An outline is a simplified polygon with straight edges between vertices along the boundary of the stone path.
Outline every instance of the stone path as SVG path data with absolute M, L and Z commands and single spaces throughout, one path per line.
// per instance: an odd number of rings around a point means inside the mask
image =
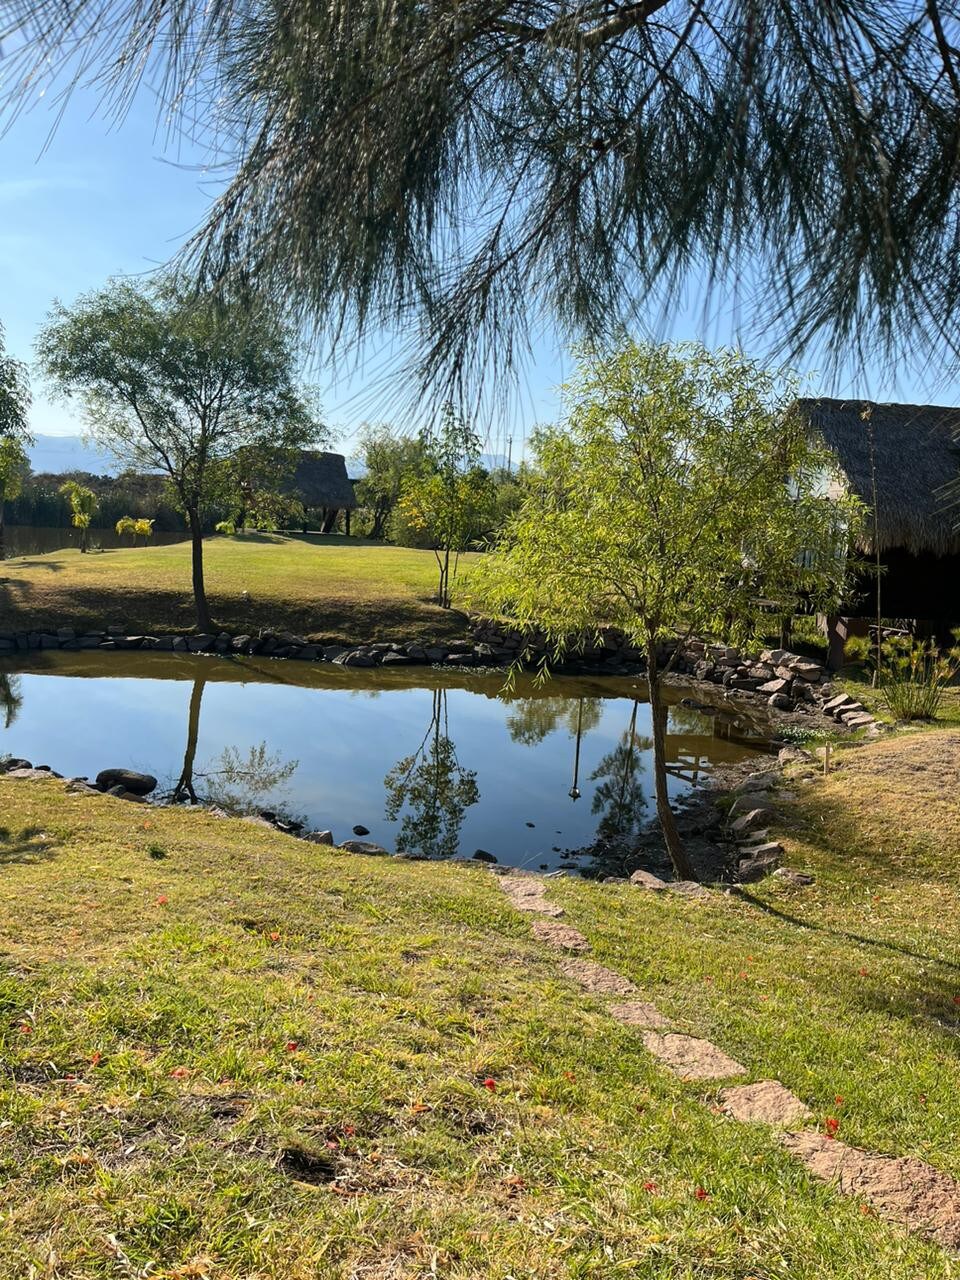
M 812 1175 L 835 1186 L 839 1192 L 859 1197 L 882 1217 L 926 1236 L 953 1252 L 960 1252 L 960 1182 L 918 1159 L 887 1156 L 854 1148 L 825 1133 L 791 1127 L 811 1118 L 811 1109 L 778 1080 L 727 1086 L 718 1092 L 721 1111 L 736 1122 L 763 1124 L 788 1130 L 780 1137 L 785 1149 L 803 1163 Z M 671 1029 L 671 1022 L 650 1002 L 635 998 L 640 994 L 633 981 L 592 960 L 581 958 L 590 948 L 586 937 L 573 927 L 556 921 L 564 909 L 546 898 L 546 884 L 539 876 L 501 876 L 498 882 L 516 909 L 540 916 L 531 923 L 534 935 L 553 949 L 567 953 L 559 962 L 560 971 L 592 996 L 622 998 L 606 1006 L 607 1012 L 623 1025 L 640 1029 L 646 1049 L 676 1076 L 685 1081 L 715 1081 L 745 1075 L 749 1070 L 711 1042 Z

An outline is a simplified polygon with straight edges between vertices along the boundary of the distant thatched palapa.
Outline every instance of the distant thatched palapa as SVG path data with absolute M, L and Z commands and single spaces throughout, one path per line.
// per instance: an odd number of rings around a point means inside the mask
M 350 533 L 350 512 L 358 506 L 353 484 L 348 477 L 344 455 L 328 452 L 303 450 L 287 486 L 287 491 L 299 498 L 307 512 L 319 512 L 322 531 L 326 533 L 333 530 L 340 512 L 344 512 L 346 535 Z

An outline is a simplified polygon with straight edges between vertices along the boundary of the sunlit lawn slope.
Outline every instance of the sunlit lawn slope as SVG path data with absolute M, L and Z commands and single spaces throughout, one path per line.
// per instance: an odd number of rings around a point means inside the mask
M 430 603 L 438 582 L 434 553 L 334 537 L 261 535 L 207 538 L 204 545 L 207 588 L 216 622 L 232 632 L 264 627 L 329 639 L 408 639 L 459 634 L 463 628 L 463 616 Z M 189 543 L 117 550 L 82 555 L 74 549 L 4 561 L 0 569 L 0 627 L 27 629 L 71 625 L 125 625 L 132 629 L 159 632 L 189 628 L 193 622 Z
M 807 1280 L 948 1277 L 946 1255 L 812 1180 L 765 1128 L 736 1124 L 717 1113 L 715 1087 L 677 1082 L 648 1057 L 638 1036 L 573 987 L 486 870 L 344 855 L 236 821 L 65 794 L 62 783 L 0 782 L 0 998 L 3 1071 L 0 1077 L 0 1276 L 335 1277 L 532 1277 Z M 815 1126 L 834 1116 L 845 1141 L 896 1154 L 917 1154 L 959 1177 L 960 1075 L 957 1068 L 960 808 L 942 773 L 957 756 L 957 735 L 922 735 L 940 754 L 896 762 L 897 742 L 866 748 L 832 779 L 801 791 L 782 832 L 792 863 L 815 871 L 815 886 L 797 890 L 770 879 L 743 898 L 714 894 L 706 905 L 613 885 L 550 881 L 549 892 L 605 962 L 627 974 L 683 1028 L 709 1036 L 748 1066 L 751 1079 L 778 1078 L 811 1104 Z

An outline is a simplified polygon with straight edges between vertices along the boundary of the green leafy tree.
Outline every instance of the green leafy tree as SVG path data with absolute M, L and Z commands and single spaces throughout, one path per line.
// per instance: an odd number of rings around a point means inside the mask
M 26 365 L 5 353 L 2 326 L 0 326 L 0 561 L 4 553 L 5 503 L 16 499 L 22 490 L 25 479 L 29 472 L 29 460 L 25 449 L 32 439 L 27 424 L 27 416 L 31 400 Z
M 683 301 L 691 270 L 718 289 L 740 273 L 795 348 L 822 336 L 829 349 L 883 343 L 888 352 L 942 339 L 951 356 L 960 348 L 960 273 L 956 272 L 957 156 L 960 152 L 960 61 L 957 5 L 950 0 L 451 0 L 422 4 L 343 0 L 320 4 L 197 3 L 192 0 L 13 0 L 5 8 L 10 83 L 16 104 L 31 101 L 64 66 L 96 84 L 120 114 L 145 80 L 166 125 L 178 119 L 194 139 L 202 122 L 232 174 L 194 242 L 194 257 L 216 279 L 255 279 L 269 297 L 288 297 L 312 322 L 350 319 L 373 328 L 418 308 L 425 327 L 425 377 L 503 371 L 547 315 L 569 333 L 608 334 L 610 322 Z
M 153 535 L 154 519 L 126 515 L 120 518 L 115 525 L 115 530 L 118 538 L 130 533 L 134 547 L 138 538 L 142 536 L 145 542 Z
M 98 498 L 93 490 L 71 479 L 63 483 L 58 491 L 67 498 L 71 509 L 71 523 L 80 532 L 79 549 L 82 554 L 87 551 L 88 533 L 92 520 L 98 509 Z
M 199 628 L 206 631 L 213 625 L 204 583 L 203 542 L 204 516 L 224 495 L 225 463 L 243 448 L 302 448 L 316 439 L 318 424 L 295 382 L 296 342 L 270 309 L 200 294 L 178 277 L 166 276 L 146 284 L 117 279 L 102 290 L 82 296 L 70 309 L 58 304 L 38 338 L 37 348 L 44 371 L 65 395 L 80 395 L 93 434 L 100 443 L 142 469 L 164 471 L 189 524 L 192 546 L 192 585 Z
M 664 679 L 675 664 L 680 643 L 693 636 L 720 636 L 738 643 L 763 630 L 762 599 L 791 602 L 802 596 L 809 607 L 825 610 L 841 596 L 848 570 L 847 548 L 861 521 L 860 503 L 848 496 L 827 499 L 825 482 L 838 472 L 833 456 L 790 409 L 797 390 L 788 375 L 766 372 L 738 352 L 637 344 L 626 339 L 605 352 L 581 350 L 577 373 L 566 389 L 567 414 L 563 426 L 542 432 L 535 441 L 537 473 L 496 554 L 485 559 L 471 579 L 474 602 L 512 616 L 518 624 L 543 627 L 558 653 L 570 636 L 608 624 L 620 627 L 647 656 L 652 718 L 657 815 L 677 875 L 693 879 L 694 870 L 679 837 L 667 794 Z
M 423 466 L 423 442 L 416 436 L 398 436 L 385 424 L 365 426 L 360 433 L 361 452 L 365 473 L 356 486 L 357 500 L 369 512 L 371 521 L 369 536 L 375 540 L 385 536 L 388 521 L 400 498 L 405 481 Z
M 492 490 L 487 472 L 479 466 L 480 439 L 448 404 L 442 412 L 438 426 L 421 434 L 424 461 L 420 469 L 407 477 L 403 484 L 400 505 L 403 514 L 415 528 L 422 531 L 435 554 L 439 571 L 437 600 L 443 609 L 451 606 L 451 571 L 456 576 L 459 554 L 467 548 L 473 531 L 492 502 Z

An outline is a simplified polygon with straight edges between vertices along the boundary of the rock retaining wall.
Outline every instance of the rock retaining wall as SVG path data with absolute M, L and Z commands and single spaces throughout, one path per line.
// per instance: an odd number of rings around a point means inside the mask
M 420 643 L 319 644 L 288 633 L 262 632 L 256 635 L 220 633 L 155 636 L 129 632 L 122 625 L 84 632 L 68 626 L 51 631 L 10 632 L 0 630 L 0 656 L 38 650 L 89 651 L 143 650 L 225 655 L 256 655 L 367 668 L 436 665 L 454 668 L 503 667 L 516 662 L 535 667 L 550 658 L 546 636 L 542 632 L 512 629 L 482 618 L 472 623 L 472 640 Z M 734 647 L 700 641 L 686 642 L 673 670 L 678 674 L 721 686 L 730 693 L 762 699 L 772 710 L 822 712 L 853 729 L 874 724 L 874 717 L 851 698 L 834 696 L 823 664 L 782 649 L 764 649 L 751 658 Z M 610 628 L 581 643 L 569 643 L 563 663 L 550 663 L 561 670 L 616 674 L 640 673 L 646 668 L 646 656 L 621 633 Z M 662 645 L 661 662 L 673 652 L 669 645 Z

